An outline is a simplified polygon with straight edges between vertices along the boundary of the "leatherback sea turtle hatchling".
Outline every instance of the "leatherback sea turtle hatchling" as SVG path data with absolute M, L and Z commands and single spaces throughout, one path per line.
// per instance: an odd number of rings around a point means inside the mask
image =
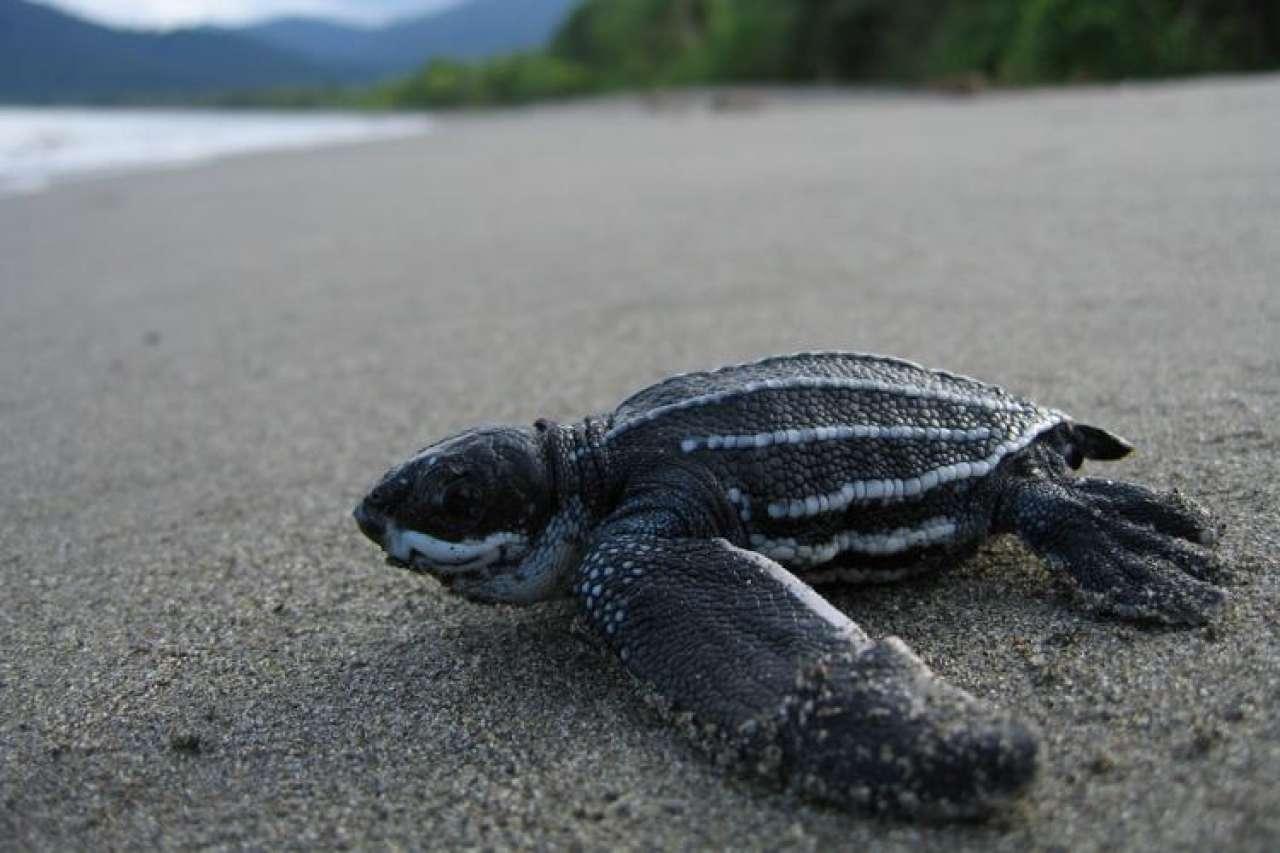
M 612 413 L 570 425 L 484 426 L 433 444 L 385 475 L 354 512 L 362 531 L 386 550 L 389 563 L 435 576 L 449 591 L 475 601 L 526 604 L 565 595 L 576 596 L 581 616 L 659 704 L 716 750 L 821 799 L 887 811 L 955 816 L 978 815 L 1027 788 L 1037 769 L 1037 741 L 1027 726 L 940 680 L 895 636 L 876 642 L 811 588 L 821 583 L 889 580 L 956 563 L 991 534 L 1015 533 L 1055 571 L 1070 578 L 1088 605 L 1120 617 L 1174 623 L 1201 623 L 1224 601 L 1208 546 L 1215 537 L 1209 514 L 1181 496 L 1122 482 L 1072 476 L 1084 459 L 1116 460 L 1132 450 L 1123 439 L 979 381 L 888 357 L 846 353 L 804 353 L 676 376 L 630 396 Z

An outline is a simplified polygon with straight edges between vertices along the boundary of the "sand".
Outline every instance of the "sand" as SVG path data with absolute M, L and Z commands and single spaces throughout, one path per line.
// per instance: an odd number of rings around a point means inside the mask
M 1280 531 L 1280 76 L 965 97 L 765 92 L 718 113 L 701 96 L 664 102 L 623 101 L 445 118 L 427 138 L 256 156 L 183 169 L 88 180 L 0 204 L 0 848 L 395 847 L 759 848 L 917 850 L 1275 849 L 1280 843 L 1280 578 L 1275 559 Z M 641 703 L 618 666 L 568 631 L 568 605 L 492 609 L 448 598 L 435 583 L 386 568 L 349 519 L 350 508 L 380 471 L 432 439 L 475 422 L 583 416 L 670 372 L 811 347 L 883 351 L 990 379 L 1128 436 L 1141 450 L 1130 461 L 1091 470 L 1191 492 L 1220 513 L 1233 580 L 1227 612 L 1207 629 L 1157 630 L 1086 616 L 1021 547 L 997 541 L 973 562 L 935 579 L 830 595 L 873 635 L 898 634 L 952 682 L 1020 714 L 1042 731 L 1044 772 L 1026 801 L 985 825 L 926 825 L 865 818 L 815 806 L 716 770 Z

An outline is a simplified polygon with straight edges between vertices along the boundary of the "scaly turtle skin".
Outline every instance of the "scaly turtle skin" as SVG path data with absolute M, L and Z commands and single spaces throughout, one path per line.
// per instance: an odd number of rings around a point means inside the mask
M 674 377 L 630 396 L 613 414 L 566 426 L 540 420 L 532 427 L 479 427 L 430 446 L 387 474 L 355 511 L 360 527 L 397 565 L 433 575 L 454 593 L 476 601 L 525 604 L 568 594 L 577 598 L 581 615 L 659 705 L 690 726 L 713 749 L 821 799 L 883 811 L 959 816 L 980 814 L 1026 789 L 1036 772 L 1036 740 L 1025 725 L 940 680 L 896 637 L 876 642 L 814 591 L 810 584 L 886 580 L 960 561 L 989 535 L 1012 532 L 1076 587 L 1093 608 L 1125 618 L 1183 624 L 1203 622 L 1220 604 L 1209 515 L 1185 498 L 1127 483 L 1072 476 L 1084 459 L 1119 459 L 1132 449 L 1124 440 L 981 382 L 887 357 L 841 353 L 806 353 Z

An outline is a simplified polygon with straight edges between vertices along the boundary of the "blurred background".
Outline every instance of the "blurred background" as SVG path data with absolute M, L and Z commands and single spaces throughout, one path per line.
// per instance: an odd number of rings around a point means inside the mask
M 680 0 L 234 0 L 0 0 L 0 104 L 316 109 L 370 112 L 516 104 L 630 90 L 659 91 L 688 86 L 770 84 L 869 84 L 968 93 L 994 86 L 1071 83 L 1280 68 L 1280 5 L 1272 0 Z M 189 159 L 222 151 L 421 130 L 420 122 L 246 117 L 214 127 L 170 114 L 110 113 L 118 122 L 79 112 L 26 112 L 0 111 L 0 188 L 38 187 L 48 175 L 111 166 Z M 729 91 L 717 103 L 728 107 L 748 102 Z

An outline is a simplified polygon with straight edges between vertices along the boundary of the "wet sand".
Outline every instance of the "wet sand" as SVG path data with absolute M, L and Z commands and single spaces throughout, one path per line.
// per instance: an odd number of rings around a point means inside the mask
M 0 204 L 0 848 L 356 846 L 739 847 L 905 850 L 1273 849 L 1280 844 L 1280 577 L 1275 560 L 1280 528 L 1280 76 L 1129 87 L 952 97 L 767 93 L 728 113 L 691 103 L 611 103 L 445 118 L 430 137 L 306 152 L 258 155 L 192 168 L 79 182 Z M 447 598 L 437 584 L 385 568 L 348 513 L 374 476 L 427 441 L 474 422 L 580 417 L 670 372 L 811 347 L 883 351 L 989 379 L 1126 435 L 1140 450 L 1131 460 L 1090 470 L 1188 491 L 1220 513 L 1234 578 L 1223 618 L 1202 630 L 1151 629 L 1086 616 L 1025 551 L 1002 540 L 950 574 L 897 586 L 833 591 L 830 598 L 874 635 L 898 634 L 950 681 L 1022 715 L 1043 733 L 1043 774 L 1028 799 L 987 825 L 924 825 L 863 818 L 811 805 L 716 770 L 641 703 L 618 666 L 568 631 L 570 607 L 487 608 Z

